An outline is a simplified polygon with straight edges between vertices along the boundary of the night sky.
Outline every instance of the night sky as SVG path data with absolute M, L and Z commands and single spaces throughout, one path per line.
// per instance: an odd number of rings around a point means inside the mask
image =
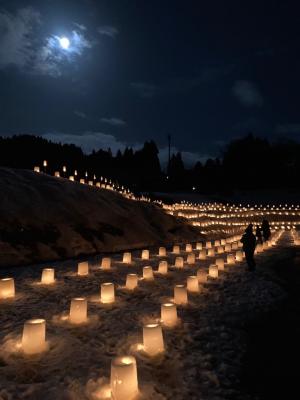
M 85 151 L 100 148 L 124 149 L 128 145 L 138 148 L 145 140 L 154 139 L 160 148 L 162 160 L 166 158 L 167 134 L 171 134 L 174 148 L 182 151 L 185 161 L 189 163 L 212 156 L 218 156 L 224 143 L 252 131 L 256 134 L 273 139 L 283 137 L 300 138 L 300 59 L 299 55 L 300 41 L 299 6 L 296 1 L 267 1 L 111 0 L 47 0 L 25 1 L 9 0 L 0 2 L 0 134 L 4 136 L 24 133 L 42 135 L 49 139 L 81 145 Z M 58 39 L 69 38 L 70 46 L 65 50 Z

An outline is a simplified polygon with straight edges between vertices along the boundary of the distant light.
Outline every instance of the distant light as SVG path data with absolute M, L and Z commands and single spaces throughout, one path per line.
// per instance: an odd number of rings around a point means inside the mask
M 70 47 L 70 40 L 66 37 L 61 37 L 60 39 L 59 37 L 59 42 L 61 47 L 66 50 L 67 49 Z
M 194 192 L 196 189 L 196 187 L 193 186 L 192 189 Z

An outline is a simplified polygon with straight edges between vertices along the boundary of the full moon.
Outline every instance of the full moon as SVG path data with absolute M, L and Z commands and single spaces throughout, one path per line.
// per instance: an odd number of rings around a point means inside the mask
M 70 45 L 70 40 L 66 37 L 61 37 L 60 39 L 59 37 L 59 42 L 61 47 L 64 49 L 68 49 Z

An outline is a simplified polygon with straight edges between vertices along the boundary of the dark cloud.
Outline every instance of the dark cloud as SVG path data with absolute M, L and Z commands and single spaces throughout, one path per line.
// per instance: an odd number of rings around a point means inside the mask
M 115 117 L 112 117 L 108 118 L 101 118 L 101 121 L 106 124 L 118 127 L 125 126 L 126 124 L 126 123 L 123 119 Z
M 74 110 L 74 114 L 80 118 L 85 119 L 87 119 L 87 117 L 86 113 L 83 112 L 79 110 Z
M 101 35 L 107 36 L 113 38 L 115 38 L 119 33 L 118 29 L 116 27 L 107 25 L 108 26 L 101 26 L 97 28 L 97 32 Z
M 236 81 L 232 89 L 233 94 L 237 98 L 240 103 L 246 107 L 251 107 L 255 106 L 260 107 L 263 105 L 264 101 L 262 96 L 260 92 L 254 83 L 249 81 L 243 80 L 238 80 L 240 81 Z

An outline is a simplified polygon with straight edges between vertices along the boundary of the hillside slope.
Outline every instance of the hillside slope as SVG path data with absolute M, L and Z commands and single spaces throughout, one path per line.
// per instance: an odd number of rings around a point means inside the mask
M 196 229 L 177 219 L 164 213 L 160 208 L 154 205 L 125 199 L 117 193 L 80 184 L 25 170 L 14 170 L 0 167 L 0 266 L 8 266 L 63 259 L 101 252 L 111 252 L 126 249 L 184 240 L 196 240 L 198 236 Z

